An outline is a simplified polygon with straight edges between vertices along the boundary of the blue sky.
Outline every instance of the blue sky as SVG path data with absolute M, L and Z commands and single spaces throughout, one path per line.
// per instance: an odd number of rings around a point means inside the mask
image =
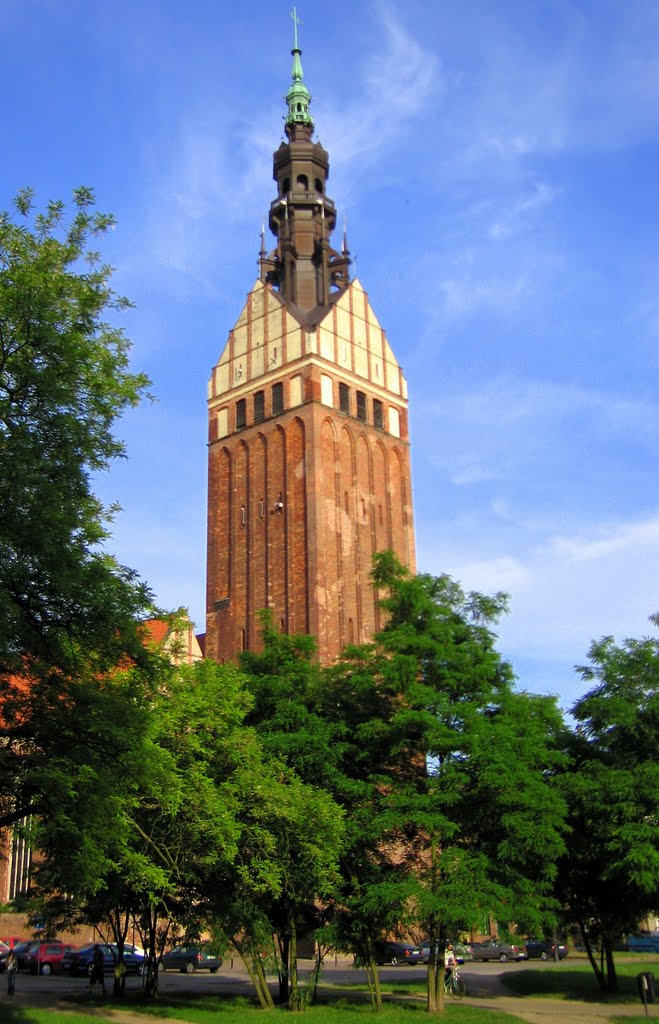
M 500 626 L 500 648 L 511 660 L 523 688 L 558 695 L 566 708 L 584 691 L 573 665 L 585 662 L 590 641 L 608 633 L 620 638 L 650 633 L 649 615 L 658 610 L 659 514 L 659 260 L 659 2 L 649 0 L 354 0 L 333 20 L 328 7 L 299 2 L 300 40 L 317 135 L 331 154 L 329 192 L 344 219 L 357 271 L 409 381 L 418 568 L 429 573 L 449 572 L 468 589 L 509 591 L 512 611 Z M 133 342 L 133 365 L 151 375 L 156 402 L 145 404 L 119 424 L 129 457 L 98 483 L 100 495 L 124 508 L 115 523 L 113 550 L 149 582 L 163 607 L 187 606 L 200 629 L 204 618 L 206 482 L 206 381 L 255 278 L 261 224 L 274 192 L 271 157 L 283 134 L 284 95 L 290 82 L 292 31 L 289 0 L 227 5 L 198 0 L 135 0 L 93 5 L 78 0 L 0 0 L 0 72 L 3 95 L 0 207 L 7 207 L 16 189 L 31 184 L 40 200 L 66 197 L 80 183 L 94 186 L 99 206 L 119 219 L 104 252 L 116 268 L 115 287 L 137 303 L 123 323 Z

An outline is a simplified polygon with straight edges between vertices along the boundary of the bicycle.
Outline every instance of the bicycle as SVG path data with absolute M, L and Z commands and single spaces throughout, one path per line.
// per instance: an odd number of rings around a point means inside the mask
M 462 998 L 466 993 L 465 983 L 460 975 L 457 967 L 453 967 L 445 983 L 445 993 L 455 998 Z

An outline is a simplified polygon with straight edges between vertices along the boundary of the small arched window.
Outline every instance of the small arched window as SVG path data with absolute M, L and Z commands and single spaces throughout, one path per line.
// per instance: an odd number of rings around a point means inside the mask
M 297 184 L 299 188 L 305 191 L 308 191 L 309 185 L 308 179 L 306 175 L 297 175 Z
M 281 189 L 282 195 L 287 194 L 290 190 L 290 178 L 285 178 L 282 183 Z
M 323 193 L 323 185 L 322 181 L 318 178 L 316 178 L 315 181 L 315 189 L 318 194 L 322 195 Z

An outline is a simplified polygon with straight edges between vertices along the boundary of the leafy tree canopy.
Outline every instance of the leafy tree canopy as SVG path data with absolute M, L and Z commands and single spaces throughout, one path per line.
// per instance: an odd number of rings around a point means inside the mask
M 375 558 L 373 581 L 382 594 L 388 622 L 373 644 L 347 652 L 346 660 L 329 673 L 324 697 L 327 714 L 337 720 L 340 763 L 336 770 L 337 790 L 348 803 L 347 842 L 342 864 L 344 884 L 336 919 L 342 941 L 356 940 L 386 935 L 392 924 L 381 904 L 381 894 L 387 892 L 387 908 L 395 908 L 398 926 L 442 944 L 453 931 L 470 926 L 493 912 L 500 922 L 538 922 L 548 910 L 553 863 L 562 851 L 563 801 L 550 779 L 563 760 L 557 741 L 563 722 L 554 700 L 516 692 L 511 669 L 496 650 L 493 627 L 506 605 L 505 595 L 466 594 L 450 577 L 413 576 L 388 552 Z M 442 1003 L 443 967 L 429 977 L 428 1005 L 432 1010 Z
M 619 645 L 609 635 L 590 645 L 589 664 L 577 668 L 585 682 L 595 684 L 571 709 L 578 726 L 567 742 L 572 764 L 562 781 L 569 808 L 570 833 L 567 853 L 559 868 L 559 890 L 567 914 L 582 930 L 600 986 L 614 992 L 617 987 L 613 948 L 621 936 L 636 929 L 639 921 L 658 908 L 659 891 L 659 642 L 656 638 L 626 639 Z M 598 964 L 594 955 L 598 947 L 602 956 Z
M 118 417 L 143 397 L 148 381 L 129 369 L 129 342 L 113 319 L 129 304 L 111 289 L 111 269 L 92 247 L 114 224 L 113 218 L 95 210 L 93 193 L 85 187 L 74 191 L 71 211 L 60 202 L 50 202 L 42 213 L 35 210 L 30 189 L 18 194 L 13 213 L 0 214 L 0 554 L 0 682 L 27 670 L 33 678 L 45 666 L 70 672 L 94 650 L 99 668 L 115 664 L 127 647 L 135 658 L 139 656 L 134 624 L 150 596 L 131 571 L 119 565 L 98 546 L 106 539 L 109 513 L 92 493 L 90 475 L 123 454 L 123 444 L 112 431 Z

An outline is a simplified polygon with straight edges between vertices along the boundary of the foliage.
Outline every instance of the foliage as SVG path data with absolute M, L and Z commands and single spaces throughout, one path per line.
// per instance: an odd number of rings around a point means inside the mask
M 278 969 L 281 1002 L 297 1010 L 310 1001 L 317 975 L 313 976 L 311 988 L 302 993 L 297 976 L 297 947 L 300 936 L 307 938 L 319 926 L 323 906 L 336 885 L 339 852 L 343 839 L 343 812 L 324 785 L 332 762 L 331 730 L 315 708 L 317 691 L 322 685 L 314 656 L 314 643 L 310 637 L 279 635 L 273 628 L 268 612 L 262 614 L 263 646 L 261 653 L 246 653 L 240 660 L 254 704 L 246 720 L 256 731 L 266 753 L 280 766 L 280 788 L 266 813 L 260 812 L 271 838 L 280 881 L 278 888 L 252 892 L 246 904 L 241 898 L 243 934 L 234 934 L 233 940 L 257 973 L 264 940 L 266 935 L 276 935 L 275 961 Z
M 126 659 L 146 667 L 149 661 L 136 624 L 150 602 L 150 594 L 134 575 L 102 550 L 110 514 L 92 493 L 91 477 L 124 452 L 112 429 L 118 417 L 142 398 L 148 381 L 128 368 L 129 345 L 121 329 L 107 321 L 128 305 L 110 287 L 111 270 L 92 248 L 93 241 L 114 226 L 112 218 L 95 210 L 92 191 L 82 188 L 73 193 L 73 212 L 68 216 L 61 202 L 51 202 L 44 213 L 35 212 L 29 189 L 17 195 L 14 215 L 0 214 L 0 588 L 0 699 L 2 710 L 0 766 L 0 827 L 18 821 L 47 800 L 44 784 L 38 789 L 34 767 L 40 751 L 45 776 L 50 743 L 64 724 L 57 705 L 58 693 L 67 708 L 79 680 L 83 689 L 94 675 L 102 676 Z M 22 762 L 26 748 L 32 756 L 32 779 L 25 785 Z
M 88 919 L 111 927 L 116 941 L 123 941 L 128 918 L 133 916 L 149 955 L 149 993 L 157 992 L 157 960 L 171 922 L 185 935 L 196 936 L 209 922 L 204 918 L 209 878 L 229 873 L 238 855 L 248 807 L 265 778 L 270 779 L 253 731 L 244 727 L 243 720 L 251 702 L 235 665 L 220 666 L 210 661 L 176 667 L 163 660 L 157 685 L 141 690 L 127 685 L 126 693 L 130 708 L 119 700 L 121 680 L 113 679 L 115 705 L 109 707 L 102 725 L 125 742 L 106 759 L 88 757 L 84 765 L 85 791 L 75 784 L 75 774 L 68 770 L 69 790 L 62 786 L 58 793 L 58 815 L 46 815 L 35 836 L 42 857 L 37 876 L 43 895 L 51 894 L 45 909 L 57 924 Z M 136 671 L 128 673 L 126 685 L 135 679 Z M 66 901 L 52 895 L 66 891 Z M 257 857 L 253 870 L 258 874 L 260 865 Z
M 653 638 L 627 639 L 618 647 L 611 636 L 592 643 L 589 653 L 590 664 L 577 669 L 585 681 L 597 684 L 576 703 L 572 711 L 578 727 L 568 741 L 572 762 L 563 784 L 570 811 L 571 834 L 559 878 L 562 901 L 571 920 L 579 925 L 598 981 L 604 991 L 618 991 L 613 949 L 617 939 L 636 928 L 639 920 L 656 910 L 659 890 L 659 740 L 659 641 Z
M 496 652 L 491 626 L 505 609 L 505 597 L 467 594 L 449 577 L 412 576 L 388 553 L 375 557 L 374 584 L 387 595 L 382 602 L 389 621 L 372 646 L 354 652 L 335 673 L 325 700 L 343 726 L 341 767 L 345 797 L 350 794 L 349 839 L 343 872 L 345 886 L 339 917 L 342 927 L 368 958 L 369 940 L 383 936 L 393 926 L 382 907 L 393 908 L 399 929 L 415 929 L 439 947 L 438 962 L 428 965 L 428 1009 L 441 1009 L 443 994 L 443 951 L 447 936 L 492 912 L 502 921 L 538 922 L 547 909 L 554 861 L 562 851 L 563 803 L 549 779 L 562 760 L 555 742 L 562 721 L 554 701 L 513 691 L 511 669 Z

